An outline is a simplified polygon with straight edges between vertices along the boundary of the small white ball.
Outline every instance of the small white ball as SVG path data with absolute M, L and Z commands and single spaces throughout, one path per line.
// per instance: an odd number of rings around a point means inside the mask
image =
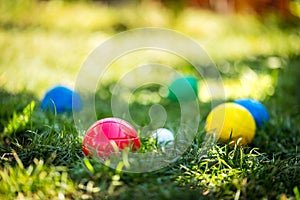
M 161 145 L 165 144 L 172 145 L 174 144 L 174 137 L 173 133 L 169 130 L 165 128 L 160 128 L 156 130 L 155 130 L 152 136 L 153 139 L 157 139 L 157 142 Z

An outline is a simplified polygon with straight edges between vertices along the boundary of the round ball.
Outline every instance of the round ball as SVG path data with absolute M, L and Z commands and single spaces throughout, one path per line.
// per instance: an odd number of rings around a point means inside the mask
M 161 145 L 166 144 L 173 145 L 174 143 L 174 137 L 173 133 L 169 130 L 165 128 L 160 128 L 156 130 L 155 130 L 152 136 L 152 138 L 157 140 L 157 142 Z
M 255 135 L 256 127 L 254 119 L 251 114 L 247 109 L 240 105 L 235 103 L 223 103 L 214 108 L 209 114 L 206 120 L 206 125 L 205 130 L 206 128 L 207 133 L 216 133 L 216 137 L 222 141 L 227 143 L 231 138 L 230 143 L 233 144 L 240 138 L 238 145 L 244 145 L 251 142 Z
M 187 77 L 183 77 L 176 79 L 169 85 L 168 90 L 168 98 L 173 101 L 177 102 L 184 101 L 191 101 L 197 99 L 198 93 L 198 82 L 196 78 L 191 76 L 185 76 Z
M 269 116 L 268 111 L 264 105 L 258 101 L 251 99 L 239 99 L 233 102 L 243 106 L 244 107 L 250 112 L 255 120 L 257 128 L 262 128 L 262 127 L 264 123 L 269 121 Z
M 47 91 L 43 98 L 41 102 L 41 109 L 43 110 L 47 110 L 49 109 L 54 112 L 56 110 L 57 113 L 61 113 L 71 111 L 77 111 L 81 110 L 82 106 L 82 101 L 80 95 L 76 92 L 66 87 L 62 86 L 55 86 Z
M 82 150 L 86 156 L 96 155 L 100 157 L 106 157 L 127 147 L 133 151 L 133 152 L 140 148 L 140 140 L 136 131 L 133 126 L 126 121 L 118 118 L 106 118 L 98 121 L 91 126 L 87 131 L 82 144 Z

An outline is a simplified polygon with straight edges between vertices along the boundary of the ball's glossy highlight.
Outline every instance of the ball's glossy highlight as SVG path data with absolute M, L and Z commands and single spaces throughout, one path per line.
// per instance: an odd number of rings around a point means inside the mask
M 136 131 L 133 126 L 126 121 L 118 118 L 106 118 L 98 121 L 91 126 L 87 131 L 82 144 L 82 150 L 86 156 L 93 156 L 97 155 L 99 157 L 106 157 L 111 155 L 119 151 L 119 150 L 123 150 L 127 147 L 133 151 L 133 152 L 140 148 L 140 140 Z
M 192 101 L 198 98 L 198 82 L 196 78 L 192 76 L 184 76 L 186 77 L 181 77 L 176 79 L 169 85 L 168 90 L 168 98 L 172 101 L 176 102 L 185 101 Z
M 58 113 L 60 113 L 72 111 L 80 111 L 82 108 L 82 103 L 83 105 L 80 95 L 76 92 L 66 87 L 62 86 L 55 86 L 47 91 L 44 96 L 41 102 L 41 109 L 44 110 L 50 110 L 54 112 L 55 111 Z
M 251 113 L 255 120 L 257 128 L 262 128 L 262 127 L 265 123 L 269 121 L 269 114 L 267 108 L 261 103 L 260 102 L 253 99 L 240 99 L 233 101 L 236 103 L 243 106 L 244 107 Z
M 255 135 L 256 127 L 255 121 L 251 114 L 247 109 L 240 105 L 235 103 L 224 103 L 219 105 L 212 110 L 207 117 L 206 121 L 206 125 L 205 130 L 206 128 L 207 133 L 215 133 L 217 138 L 224 142 L 228 142 L 230 139 L 230 143 L 233 144 L 239 140 L 238 145 L 244 145 L 250 143 L 253 139 Z

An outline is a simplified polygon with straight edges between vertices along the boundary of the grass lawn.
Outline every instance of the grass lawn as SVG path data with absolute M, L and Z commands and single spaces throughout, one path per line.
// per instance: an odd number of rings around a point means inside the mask
M 185 9 L 176 15 L 170 10 L 150 1 L 118 7 L 88 3 L 64 3 L 60 1 L 12 1 L 0 0 L 0 165 L 0 199 L 283 199 L 300 199 L 300 91 L 298 87 L 300 83 L 300 23 L 299 18 L 284 20 L 272 14 L 264 17 L 237 15 L 218 15 L 204 11 Z M 197 134 L 192 144 L 177 161 L 160 170 L 146 173 L 127 173 L 112 169 L 93 159 L 86 158 L 81 150 L 82 139 L 77 132 L 71 113 L 56 115 L 50 112 L 43 112 L 40 108 L 40 101 L 46 90 L 56 84 L 74 86 L 79 68 L 89 53 L 102 42 L 118 32 L 145 26 L 161 27 L 173 29 L 191 37 L 202 45 L 215 62 L 222 76 L 227 101 L 247 96 L 262 101 L 269 111 L 271 121 L 257 132 L 253 142 L 245 147 L 234 147 L 220 143 L 214 144 L 203 157 L 199 156 L 203 140 L 205 119 L 211 108 L 209 99 L 200 78 L 199 102 L 202 116 Z M 96 97 L 98 119 L 111 115 L 111 88 L 115 81 L 126 71 L 108 72 L 106 84 L 99 88 Z M 144 124 L 150 121 L 146 115 L 151 104 L 146 104 L 144 99 L 137 98 L 131 105 L 131 113 Z M 163 56 L 161 60 L 166 62 L 182 73 L 195 73 L 191 67 L 183 62 Z M 138 56 L 130 55 L 115 63 L 113 67 L 126 69 L 135 63 Z M 168 117 L 176 119 L 178 113 L 171 102 L 158 98 L 159 102 L 170 112 Z M 151 149 L 150 144 L 143 140 L 146 149 Z M 177 126 L 174 121 L 170 126 Z

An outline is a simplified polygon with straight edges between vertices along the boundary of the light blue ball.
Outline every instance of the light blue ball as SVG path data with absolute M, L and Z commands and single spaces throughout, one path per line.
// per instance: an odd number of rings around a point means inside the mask
M 260 102 L 253 99 L 237 99 L 239 100 L 235 100 L 234 102 L 246 108 L 251 114 L 255 120 L 257 128 L 259 129 L 262 128 L 262 127 L 264 123 L 269 121 L 269 116 L 267 108 L 261 103 Z
M 55 86 L 46 92 L 41 102 L 41 109 L 43 110 L 47 110 L 49 109 L 54 112 L 56 108 L 56 113 L 60 113 L 72 111 L 80 111 L 82 107 L 82 101 L 80 95 L 76 92 L 66 87 L 62 86 Z

